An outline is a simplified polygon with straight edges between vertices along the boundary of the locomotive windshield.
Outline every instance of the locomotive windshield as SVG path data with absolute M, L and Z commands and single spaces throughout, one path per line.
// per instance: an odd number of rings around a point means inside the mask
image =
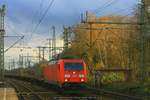
M 64 69 L 67 70 L 83 70 L 84 69 L 83 64 L 84 63 L 65 63 L 64 65 Z

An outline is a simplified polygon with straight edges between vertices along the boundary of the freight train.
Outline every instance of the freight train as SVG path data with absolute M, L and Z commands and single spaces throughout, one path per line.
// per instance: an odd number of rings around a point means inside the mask
M 23 77 L 28 77 L 44 81 L 45 82 L 52 84 L 54 84 L 61 87 L 80 86 L 85 86 L 86 82 L 87 82 L 87 78 L 86 65 L 84 61 L 82 60 L 65 59 L 61 59 L 57 60 L 52 60 L 47 63 L 40 64 L 40 65 L 38 64 L 33 67 L 28 68 L 24 69 L 16 69 L 12 71 L 15 75 Z

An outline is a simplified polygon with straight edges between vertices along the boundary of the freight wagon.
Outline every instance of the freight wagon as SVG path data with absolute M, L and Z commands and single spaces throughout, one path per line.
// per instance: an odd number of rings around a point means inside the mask
M 87 81 L 86 74 L 86 65 L 84 61 L 82 60 L 63 59 L 62 59 L 58 60 L 55 60 L 49 61 L 49 63 L 46 62 L 39 64 L 34 65 L 33 67 L 21 69 L 16 69 L 11 71 L 14 76 L 22 77 L 27 78 L 37 79 L 42 81 L 57 85 L 61 87 L 79 86 L 85 86 L 85 85 Z

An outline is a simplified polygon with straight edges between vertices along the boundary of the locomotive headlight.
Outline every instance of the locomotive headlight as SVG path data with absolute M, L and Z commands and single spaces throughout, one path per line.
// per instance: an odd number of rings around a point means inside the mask
M 85 79 L 81 79 L 81 82 L 85 81 L 83 80 Z
M 65 76 L 63 77 L 70 78 L 71 75 L 69 74 L 65 74 Z
M 69 80 L 65 79 L 65 83 L 66 82 Z
M 80 79 L 81 78 L 84 78 L 84 74 L 79 74 Z

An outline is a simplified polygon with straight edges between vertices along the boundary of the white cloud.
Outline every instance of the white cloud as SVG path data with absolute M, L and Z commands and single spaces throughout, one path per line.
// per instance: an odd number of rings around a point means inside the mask
M 33 47 L 44 46 L 42 45 L 46 43 L 46 41 L 49 42 L 45 39 L 49 38 L 40 34 L 33 34 L 32 38 L 27 41 L 27 45 Z
M 15 45 L 15 47 L 32 47 L 30 48 L 23 48 L 25 49 L 19 48 L 12 48 L 7 52 L 5 54 L 6 58 L 6 62 L 7 61 L 11 59 L 15 59 L 17 62 L 19 59 L 19 55 L 23 55 L 25 56 L 29 55 L 30 56 L 34 56 L 38 57 L 38 48 L 36 47 L 40 46 L 44 46 L 48 47 L 49 43 L 47 39 L 49 38 L 45 36 L 40 34 L 33 34 L 32 38 L 30 40 L 29 37 L 31 34 L 32 33 L 24 33 L 22 34 L 26 34 L 27 37 L 25 37 L 25 43 Z M 61 38 L 57 38 L 56 46 L 59 47 L 63 47 L 63 40 Z M 45 58 L 48 59 L 49 57 L 48 48 L 45 52 Z M 38 59 L 37 60 L 38 62 Z

